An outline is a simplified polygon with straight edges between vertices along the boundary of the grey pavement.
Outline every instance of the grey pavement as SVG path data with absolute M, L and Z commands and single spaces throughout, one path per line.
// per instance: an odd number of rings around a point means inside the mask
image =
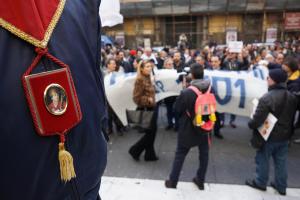
M 218 200 L 300 200 L 300 189 L 290 188 L 287 189 L 287 195 L 285 196 L 278 195 L 277 191 L 272 188 L 268 187 L 267 191 L 263 192 L 244 185 L 215 184 L 210 183 L 205 185 L 205 190 L 199 190 L 196 185 L 190 182 L 179 182 L 176 189 L 168 189 L 164 187 L 164 181 L 162 180 L 139 179 L 111 177 L 103 177 L 102 180 L 101 189 L 99 193 L 103 200 L 141 200 L 139 199 L 148 200 Z
M 134 130 L 127 131 L 123 136 L 118 136 L 117 134 L 111 135 L 108 147 L 108 162 L 104 176 L 109 177 L 119 177 L 140 179 L 163 180 L 167 179 L 169 174 L 174 156 L 176 145 L 176 132 L 172 131 L 165 131 L 166 121 L 164 106 L 160 108 L 158 123 L 159 125 L 155 146 L 159 159 L 157 162 L 145 162 L 141 155 L 141 161 L 137 162 L 132 159 L 128 153 L 129 147 L 139 139 L 143 135 Z M 248 118 L 242 117 L 237 117 L 236 122 L 238 128 L 235 129 L 228 126 L 229 115 L 226 115 L 226 120 L 225 127 L 221 129 L 224 139 L 220 140 L 214 137 L 211 145 L 208 170 L 206 179 L 206 183 L 229 184 L 244 185 L 245 179 L 250 178 L 254 178 L 255 166 L 254 162 L 255 150 L 249 146 L 249 141 L 251 137 L 251 132 L 247 127 Z M 288 187 L 300 188 L 300 145 L 293 144 L 289 150 L 288 163 Z M 185 182 L 190 182 L 195 175 L 198 165 L 198 148 L 193 148 L 189 153 L 185 161 L 182 172 L 179 180 Z M 273 178 L 273 167 L 271 167 L 270 176 L 271 181 Z M 300 130 L 296 130 L 296 136 L 300 137 Z

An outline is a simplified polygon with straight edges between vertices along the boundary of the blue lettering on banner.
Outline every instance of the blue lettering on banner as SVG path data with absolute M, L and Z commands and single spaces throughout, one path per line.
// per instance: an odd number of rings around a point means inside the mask
M 257 68 L 253 70 L 254 77 L 259 78 L 262 80 L 265 80 L 264 74 L 262 69 Z
M 253 70 L 253 74 L 255 78 L 256 77 L 257 79 L 258 75 L 258 74 L 256 70 L 257 69 Z
M 225 105 L 230 102 L 232 94 L 231 84 L 231 80 L 230 78 L 222 77 L 216 77 L 212 76 L 212 84 L 215 92 L 215 96 L 217 101 L 220 105 Z M 219 96 L 218 92 L 218 88 L 217 86 L 218 82 L 224 82 L 226 84 L 225 97 L 223 99 Z
M 260 73 L 262 80 L 265 80 L 264 74 L 262 70 L 263 69 L 258 69 Z
M 117 77 L 116 73 L 112 73 L 110 80 L 110 85 L 114 85 L 116 82 L 116 77 Z
M 245 81 L 242 79 L 238 79 L 235 83 L 234 85 L 237 89 L 240 85 L 240 99 L 239 108 L 245 108 L 246 93 L 245 86 Z

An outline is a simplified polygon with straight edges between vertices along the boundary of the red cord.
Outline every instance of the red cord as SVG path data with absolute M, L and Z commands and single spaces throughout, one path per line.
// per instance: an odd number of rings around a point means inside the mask
M 26 71 L 23 76 L 25 76 L 29 75 L 32 71 L 37 65 L 43 56 L 45 56 L 59 66 L 63 68 L 67 68 L 69 71 L 69 66 L 57 58 L 50 54 L 49 55 L 48 48 L 36 48 L 35 50 L 37 54 L 37 55 L 33 61 L 30 66 Z

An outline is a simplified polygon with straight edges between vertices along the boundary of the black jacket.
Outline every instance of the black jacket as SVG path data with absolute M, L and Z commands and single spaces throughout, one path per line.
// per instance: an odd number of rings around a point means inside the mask
M 163 69 L 164 67 L 164 65 L 165 59 L 163 59 L 159 57 L 157 59 L 157 68 L 159 69 Z
M 177 99 L 174 106 L 175 110 L 175 114 L 179 117 L 178 143 L 182 143 L 180 144 L 187 147 L 191 147 L 199 145 L 205 142 L 207 142 L 208 138 L 208 134 L 202 130 L 198 127 L 195 127 L 192 122 L 192 118 L 193 120 L 195 115 L 194 108 L 194 107 L 197 96 L 191 89 L 184 89 L 181 93 L 179 97 Z M 192 80 L 191 85 L 195 86 L 202 92 L 206 92 L 210 84 L 211 83 L 207 80 Z M 189 117 L 186 113 L 187 110 L 191 115 L 191 117 Z
M 300 92 L 300 78 L 293 80 L 288 80 L 287 84 L 287 88 L 290 92 L 295 93 Z
M 264 95 L 264 96 L 260 98 L 258 106 L 252 120 L 249 121 L 248 126 L 252 129 L 256 129 L 262 125 L 267 117 L 269 113 L 272 113 L 278 120 L 274 127 L 268 140 L 274 142 L 280 142 L 288 140 L 291 137 L 293 119 L 297 106 L 297 100 L 294 95 L 287 91 L 285 83 L 280 84 L 274 85 L 269 88 L 269 92 Z
M 223 68 L 221 69 L 226 70 L 233 71 L 248 70 L 248 67 L 249 63 L 247 59 L 243 59 L 243 62 L 241 62 L 238 60 L 225 60 L 223 64 L 222 63 Z
M 185 66 L 184 67 L 184 62 L 180 61 L 180 62 L 177 66 L 174 62 L 174 67 L 177 71 L 178 73 L 183 71 Z
M 125 73 L 134 72 L 133 66 L 131 66 L 131 64 L 129 62 L 125 61 L 117 61 L 117 63 L 118 65 L 123 67 L 124 69 L 124 71 Z

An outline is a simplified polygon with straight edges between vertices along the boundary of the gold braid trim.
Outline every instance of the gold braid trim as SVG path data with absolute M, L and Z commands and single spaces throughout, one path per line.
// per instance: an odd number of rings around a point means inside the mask
M 0 26 L 7 30 L 13 34 L 30 43 L 37 47 L 44 48 L 46 47 L 54 29 L 64 9 L 65 4 L 66 0 L 61 0 L 57 8 L 45 33 L 43 40 L 39 40 L 21 30 L 10 23 L 1 18 L 0 19 Z

